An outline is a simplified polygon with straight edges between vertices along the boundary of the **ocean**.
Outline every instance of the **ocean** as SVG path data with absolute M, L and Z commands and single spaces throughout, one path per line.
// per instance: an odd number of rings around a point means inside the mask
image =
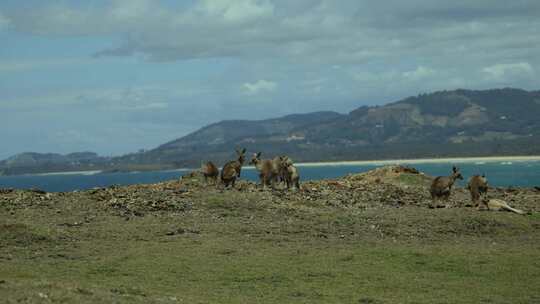
M 126 173 L 91 173 L 49 174 L 10 176 L 0 176 L 0 188 L 10 188 L 23 189 L 36 188 L 51 192 L 61 192 L 90 189 L 97 187 L 106 187 L 112 185 L 123 185 L 153 183 L 176 179 L 193 170 L 189 169 L 182 169 L 170 171 L 134 172 Z M 433 176 L 446 175 L 450 174 L 452 165 L 457 165 L 461 170 L 464 180 L 457 183 L 463 187 L 471 175 L 484 173 L 488 178 L 490 185 L 504 187 L 525 187 L 540 186 L 540 160 L 523 160 L 493 159 L 485 160 L 457 159 L 452 161 L 445 160 L 440 162 L 403 161 L 399 163 L 414 167 L 421 171 Z M 301 181 L 338 178 L 350 174 L 365 172 L 383 165 L 383 162 L 362 162 L 354 163 L 343 162 L 345 163 L 297 164 L 301 175 Z M 253 181 L 258 181 L 258 175 L 254 168 L 243 168 L 241 178 Z

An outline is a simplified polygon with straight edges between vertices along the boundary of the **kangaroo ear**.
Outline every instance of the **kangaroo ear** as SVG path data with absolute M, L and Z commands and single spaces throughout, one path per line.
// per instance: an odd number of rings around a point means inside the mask
M 261 152 L 257 152 L 256 155 L 257 159 L 258 158 L 260 157 L 262 153 Z
M 455 174 L 457 171 L 458 171 L 456 166 L 452 166 L 454 167 L 452 169 Z
M 482 178 L 485 178 L 486 177 L 485 173 L 482 173 Z
M 243 148 L 241 152 L 241 154 L 244 154 L 246 152 L 246 148 Z

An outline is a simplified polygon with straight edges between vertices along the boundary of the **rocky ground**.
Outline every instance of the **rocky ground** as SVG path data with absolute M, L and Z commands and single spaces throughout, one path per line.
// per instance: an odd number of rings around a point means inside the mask
M 486 303 L 505 303 L 509 298 L 527 302 L 540 301 L 538 283 L 515 289 L 522 279 L 540 282 L 540 264 L 532 258 L 540 253 L 540 190 L 532 188 L 490 188 L 490 197 L 505 200 L 512 206 L 526 211 L 526 215 L 501 212 L 478 211 L 471 206 L 468 191 L 457 187 L 444 208 L 430 208 L 429 185 L 432 178 L 411 168 L 390 166 L 333 180 L 303 182 L 299 190 L 293 191 L 284 189 L 264 190 L 257 184 L 241 180 L 234 189 L 225 189 L 220 185 L 206 184 L 197 173 L 189 174 L 178 180 L 146 185 L 117 186 L 67 193 L 48 193 L 38 190 L 0 190 L 0 266 L 7 270 L 0 273 L 0 296 L 11 302 L 67 301 L 78 302 L 125 301 L 176 302 L 180 297 L 174 285 L 183 282 L 182 295 L 194 301 L 204 303 L 219 299 L 224 291 L 215 286 L 236 280 L 235 274 L 248 271 L 241 266 L 256 258 L 259 264 L 269 266 L 259 270 L 264 277 L 275 268 L 276 257 L 289 256 L 280 266 L 295 261 L 278 272 L 280 278 L 298 275 L 298 280 L 305 280 L 302 291 L 289 290 L 294 284 L 260 282 L 255 279 L 236 283 L 246 288 L 229 295 L 231 303 L 251 300 L 255 289 L 284 291 L 283 295 L 264 302 L 335 302 L 374 303 L 393 302 L 401 291 L 411 296 L 410 301 L 431 303 L 439 297 L 437 293 L 415 296 L 416 285 L 386 293 L 366 289 L 367 298 L 357 297 L 353 288 L 341 299 L 333 288 L 321 293 L 329 280 L 347 287 L 359 279 L 335 276 L 340 268 L 328 270 L 330 277 L 303 277 L 287 270 L 310 260 L 314 263 L 304 268 L 317 272 L 320 261 L 352 259 L 360 252 L 381 249 L 373 253 L 375 258 L 380 258 L 382 252 L 396 252 L 380 265 L 354 264 L 361 273 L 388 263 L 390 270 L 403 263 L 402 257 L 434 256 L 444 260 L 448 258 L 440 255 L 440 249 L 455 253 L 455 257 L 466 256 L 472 251 L 492 254 L 500 250 L 502 262 L 494 255 L 486 259 L 509 271 L 500 278 L 501 285 L 511 281 L 513 289 L 502 289 L 486 299 Z M 193 276 L 205 271 L 204 265 L 217 261 L 233 263 L 232 258 L 245 262 L 229 273 L 219 267 L 228 277 L 219 282 L 202 278 L 195 285 L 189 284 L 191 277 L 183 277 L 174 271 L 200 269 Z M 170 264 L 178 259 L 178 249 L 189 262 L 175 266 L 168 283 L 162 286 L 153 281 L 141 283 L 141 274 L 149 275 L 156 268 L 172 269 Z M 124 269 L 116 265 L 127 256 L 136 258 L 139 262 Z M 513 266 L 529 269 L 520 276 L 507 277 Z M 151 248 L 164 254 L 158 258 L 141 259 L 149 254 L 144 247 Z M 480 279 L 472 275 L 460 274 L 465 282 Z M 444 268 L 441 272 L 455 277 L 455 268 Z M 493 270 L 483 269 L 486 281 L 493 277 Z M 331 248 L 340 248 L 345 256 L 334 256 Z M 462 302 L 457 295 L 461 287 L 456 285 L 454 302 Z M 468 297 L 481 301 L 482 295 L 474 293 Z M 428 283 L 433 279 L 430 272 L 423 277 Z M 311 256 L 312 252 L 318 252 L 327 257 Z M 275 252 L 263 258 L 259 256 L 265 252 Z M 468 257 L 458 265 L 471 263 Z M 138 271 L 129 272 L 131 266 Z M 410 269 L 402 277 L 410 275 Z M 365 282 L 373 285 L 373 279 Z

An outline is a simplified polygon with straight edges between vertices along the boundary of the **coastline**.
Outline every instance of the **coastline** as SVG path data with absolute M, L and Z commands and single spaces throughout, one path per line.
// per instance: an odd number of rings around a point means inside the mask
M 540 161 L 540 156 L 492 156 L 488 157 L 464 157 L 432 158 L 410 159 L 373 160 L 367 161 L 347 161 L 325 162 L 304 162 L 296 163 L 297 166 L 302 167 L 333 166 L 360 165 L 380 165 L 403 164 L 413 164 L 436 163 L 477 163 L 500 162 L 517 162 L 536 161 Z
M 92 175 L 99 174 L 103 172 L 103 170 L 89 170 L 87 171 L 70 171 L 50 172 L 40 173 L 26 174 L 22 174 L 25 175 L 42 176 L 61 175 Z
M 299 162 L 294 165 L 300 167 L 310 167 L 333 166 L 367 165 L 380 166 L 396 164 L 418 164 L 441 163 L 477 163 L 508 162 L 508 164 L 515 162 L 540 161 L 540 155 L 536 156 L 497 156 L 475 157 L 458 157 L 436 158 L 399 159 L 381 160 L 368 160 L 346 161 L 332 161 L 310 162 Z M 87 171 L 67 171 L 20 174 L 19 176 L 42 176 L 65 175 L 91 175 L 113 173 L 107 170 L 89 170 Z M 131 173 L 155 171 L 156 172 L 183 172 L 192 170 L 196 170 L 199 168 L 177 168 L 179 169 L 149 170 L 120 171 L 124 173 Z M 247 169 L 253 169 L 255 166 L 242 166 Z M 1 176 L 18 176 L 16 175 L 0 175 Z

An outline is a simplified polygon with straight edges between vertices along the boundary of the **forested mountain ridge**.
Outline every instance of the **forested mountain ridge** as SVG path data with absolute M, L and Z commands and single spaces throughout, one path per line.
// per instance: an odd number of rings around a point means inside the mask
M 137 156 L 138 161 L 145 163 L 174 163 L 180 166 L 195 166 L 202 160 L 214 160 L 220 163 L 232 157 L 234 147 L 246 147 L 250 152 L 263 151 L 267 156 L 287 154 L 299 161 L 311 161 L 419 157 L 538 154 L 540 147 L 534 144 L 540 141 L 540 92 L 506 88 L 479 91 L 463 89 L 422 94 L 382 106 L 362 106 L 346 114 L 322 112 L 288 116 L 276 119 L 257 121 L 223 121 L 203 128 L 195 132 Z
M 262 120 L 226 120 L 206 126 L 190 134 L 164 144 L 152 150 L 110 158 L 103 158 L 91 153 L 84 153 L 61 156 L 57 154 L 45 154 L 41 156 L 30 153 L 21 154 L 0 162 L 0 173 L 9 174 L 67 168 L 74 170 L 96 168 L 108 170 L 142 170 L 199 166 L 202 161 L 211 160 L 221 165 L 234 156 L 234 148 L 245 147 L 250 152 L 263 151 L 263 157 L 286 154 L 298 161 L 326 161 L 465 156 L 524 155 L 540 155 L 540 91 L 528 91 L 511 88 L 483 90 L 467 90 L 461 89 L 437 92 L 410 97 L 382 106 L 362 106 L 346 114 L 331 112 L 319 112 L 289 115 L 278 118 Z

